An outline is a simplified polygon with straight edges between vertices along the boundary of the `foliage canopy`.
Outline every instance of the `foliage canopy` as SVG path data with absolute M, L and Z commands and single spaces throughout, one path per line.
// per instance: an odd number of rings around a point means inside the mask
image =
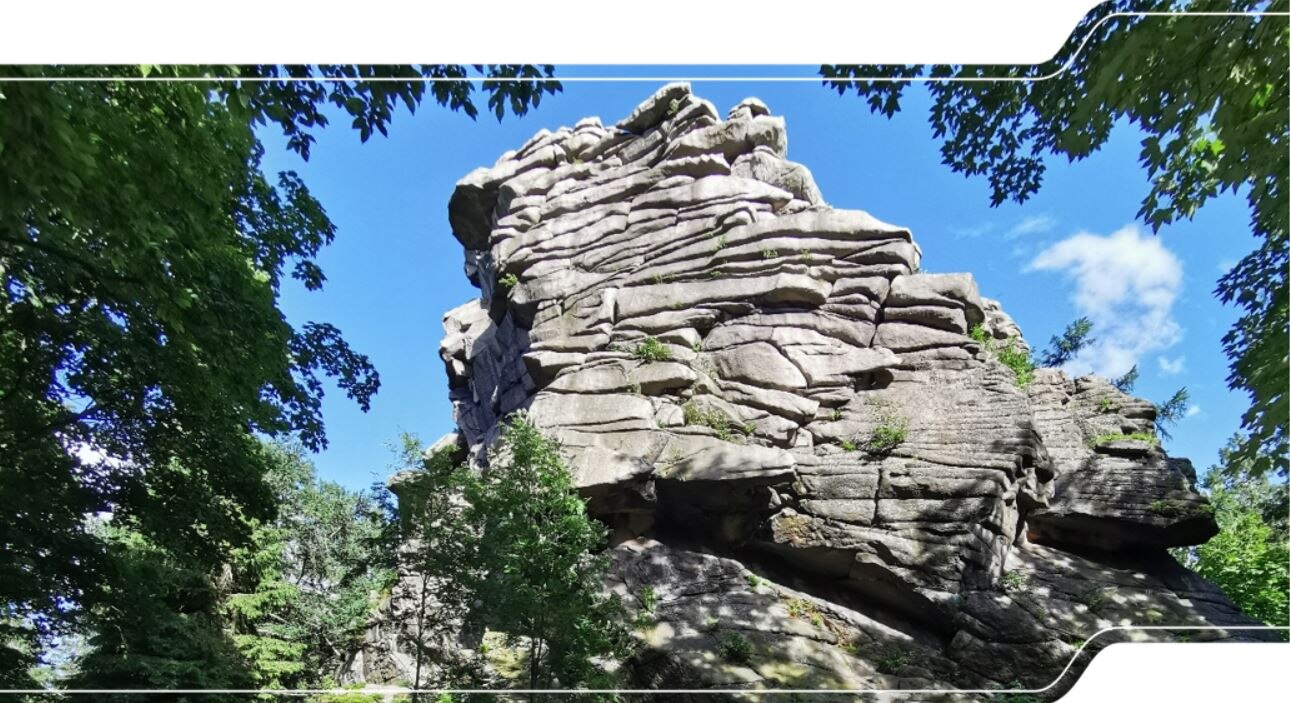
M 364 138 L 383 132 L 400 104 L 414 110 L 424 99 L 475 116 L 472 77 L 512 77 L 516 81 L 484 83 L 489 112 L 521 114 L 558 88 L 549 67 L 517 66 L 312 66 L 142 67 L 147 82 L 121 80 L 119 67 L 6 67 L 0 78 L 89 80 L 0 81 L 0 464 L 6 473 L 0 488 L 0 573 L 0 678 L 22 681 L 35 641 L 48 637 L 123 575 L 122 560 L 158 549 L 203 574 L 223 560 L 230 545 L 248 545 L 255 521 L 273 519 L 273 493 L 263 479 L 269 468 L 254 434 L 296 436 L 310 450 L 326 445 L 321 402 L 327 378 L 366 410 L 381 382 L 368 358 L 348 346 L 338 329 L 326 322 L 289 323 L 278 308 L 279 287 L 288 275 L 314 291 L 326 280 L 315 259 L 337 230 L 296 173 L 264 174 L 257 127 L 277 125 L 300 156 L 308 158 L 315 133 L 339 111 Z M 108 512 L 139 536 L 124 541 L 85 529 L 84 516 Z M 427 82 L 422 77 L 464 80 Z
M 95 528 L 107 546 L 108 585 L 93 592 L 78 623 L 86 651 L 73 662 L 77 670 L 67 683 L 80 688 L 292 688 L 325 686 L 365 626 L 376 599 L 393 576 L 392 509 L 373 492 L 350 492 L 333 483 L 320 482 L 299 448 L 264 443 L 260 448 L 269 471 L 265 477 L 280 508 L 271 521 L 248 519 L 252 540 L 230 552 L 227 564 L 214 571 L 150 540 L 130 521 L 113 517 Z M 136 701 L 139 697 L 122 694 L 115 699 Z
M 1247 614 L 1271 625 L 1290 626 L 1290 531 L 1287 527 L 1287 517 L 1290 513 L 1287 484 L 1253 472 L 1250 461 L 1239 452 L 1241 438 L 1234 436 L 1220 453 L 1220 464 L 1211 467 L 1201 480 L 1212 506 L 1221 532 L 1205 544 L 1186 550 L 1174 551 L 1182 563 L 1214 582 Z
M 1040 188 L 1048 154 L 1082 160 L 1105 144 L 1117 122 L 1129 121 L 1145 133 L 1139 159 L 1152 185 L 1137 214 L 1156 231 L 1177 219 L 1189 219 L 1210 199 L 1228 191 L 1244 193 L 1250 207 L 1252 231 L 1262 243 L 1219 279 L 1215 295 L 1240 309 L 1241 317 L 1222 340 L 1230 362 L 1229 387 L 1249 393 L 1251 404 L 1242 421 L 1250 440 L 1239 450 L 1258 472 L 1286 470 L 1288 403 L 1287 325 L 1290 320 L 1287 288 L 1288 242 L 1286 177 L 1290 170 L 1287 115 L 1290 25 L 1284 16 L 1237 14 L 1259 11 L 1285 13 L 1287 0 L 1117 0 L 1099 5 L 1082 22 L 1050 63 L 1034 66 L 879 66 L 825 65 L 819 70 L 826 86 L 843 95 L 854 91 L 873 111 L 890 117 L 899 110 L 906 83 L 869 78 L 900 79 L 925 76 L 932 101 L 929 119 L 946 165 L 958 172 L 987 178 L 994 206 L 1010 199 L 1022 203 Z M 1226 13 L 1213 16 L 1146 16 L 1131 13 L 1167 10 Z
M 605 544 L 606 529 L 588 516 L 557 444 L 519 413 L 508 421 L 499 446 L 479 480 L 468 484 L 466 520 L 481 530 L 479 562 L 485 572 L 476 597 L 483 606 L 472 613 L 482 624 L 528 642 L 529 688 L 612 687 L 611 675 L 596 661 L 601 657 L 618 658 L 626 651 L 628 636 L 621 624 L 625 619 L 620 601 L 601 592 L 608 564 L 604 555 L 595 553 Z

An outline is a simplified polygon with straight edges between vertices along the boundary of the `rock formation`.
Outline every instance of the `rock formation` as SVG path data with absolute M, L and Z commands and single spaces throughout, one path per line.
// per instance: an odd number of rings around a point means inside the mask
M 613 588 L 631 600 L 649 588 L 658 596 L 654 624 L 640 633 L 647 649 L 626 668 L 631 686 L 676 688 L 974 688 L 1049 685 L 1093 634 L 1112 625 L 1253 625 L 1214 586 L 1178 565 L 1164 550 L 1205 541 L 1218 530 L 1188 461 L 1165 456 L 1153 434 L 1154 407 L 1095 377 L 1069 378 L 1059 369 L 1037 369 L 1030 381 L 1000 361 L 1000 350 L 1026 351 L 1020 331 L 998 302 L 982 297 L 971 275 L 920 273 L 920 249 L 908 231 L 861 212 L 829 208 L 806 167 L 788 161 L 785 123 L 756 98 L 738 103 L 725 117 L 683 83 L 664 87 L 612 127 L 594 118 L 534 138 L 459 182 L 449 205 L 450 220 L 480 297 L 446 313 L 442 354 L 459 431 L 447 439 L 481 465 L 505 415 L 521 408 L 562 443 L 592 512 L 612 528 Z M 407 594 L 397 592 L 350 674 L 373 680 L 407 679 Z M 751 658 L 732 662 L 720 649 L 732 635 L 751 644 Z M 1099 636 L 1098 642 L 1168 636 L 1136 630 Z M 1209 630 L 1196 639 L 1253 635 Z

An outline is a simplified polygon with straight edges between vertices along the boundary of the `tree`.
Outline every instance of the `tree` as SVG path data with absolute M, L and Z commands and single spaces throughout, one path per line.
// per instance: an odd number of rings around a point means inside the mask
M 896 80 L 927 75 L 932 102 L 930 121 L 946 165 L 966 175 L 985 175 L 991 187 L 993 206 L 1009 199 L 1022 203 L 1040 188 L 1047 154 L 1081 160 L 1105 144 L 1115 124 L 1127 120 L 1145 133 L 1139 158 L 1152 185 L 1138 214 L 1156 231 L 1175 220 L 1191 218 L 1207 200 L 1226 191 L 1243 192 L 1251 210 L 1251 229 L 1262 243 L 1219 279 L 1215 293 L 1223 302 L 1239 307 L 1242 316 L 1222 340 L 1230 362 L 1229 387 L 1246 392 L 1252 402 L 1241 423 L 1251 439 L 1241 450 L 1257 472 L 1286 472 L 1290 369 L 1286 329 L 1290 319 L 1287 288 L 1288 241 L 1286 176 L 1290 171 L 1287 74 L 1290 27 L 1283 16 L 1240 15 L 1253 11 L 1286 12 L 1287 0 L 1118 0 L 1100 5 L 1089 14 L 1049 64 L 1025 67 L 970 66 L 896 67 L 824 65 L 820 69 L 825 85 L 843 95 L 852 90 L 874 110 L 889 117 L 899 110 L 905 83 L 867 80 L 870 76 Z M 1222 16 L 1146 16 L 1121 12 L 1176 10 L 1228 13 Z
M 1127 393 L 1131 393 L 1139 376 L 1138 364 L 1134 364 L 1129 371 L 1111 382 L 1113 385 L 1122 392 Z
M 66 684 L 70 687 L 112 689 L 220 688 L 248 688 L 253 684 L 241 656 L 226 630 L 218 590 L 209 573 L 193 567 L 182 557 L 153 542 L 132 526 L 113 522 L 98 527 L 107 549 L 104 562 L 109 585 L 95 591 L 79 622 L 87 631 L 87 650 L 77 663 L 77 671 Z M 147 700 L 145 696 L 120 694 L 105 696 L 105 700 L 119 702 Z
M 1242 438 L 1239 434 L 1231 437 L 1224 448 L 1219 450 L 1220 460 L 1218 464 L 1211 467 L 1204 478 L 1203 485 L 1210 489 L 1222 488 L 1237 499 L 1239 504 L 1257 511 L 1265 522 L 1278 534 L 1290 539 L 1290 482 L 1270 480 L 1266 475 L 1256 474 L 1241 447 Z
M 603 579 L 608 565 L 605 557 L 594 552 L 604 545 L 607 530 L 587 516 L 584 500 L 577 493 L 557 444 L 542 434 L 525 415 L 514 415 L 509 421 L 482 477 L 468 485 L 468 521 L 481 527 L 480 564 L 485 572 L 476 597 L 481 606 L 471 613 L 480 623 L 526 643 L 528 650 L 529 688 L 569 688 L 608 685 L 612 678 L 595 660 L 620 656 L 628 643 L 621 604 L 603 593 Z
M 387 591 L 394 578 L 395 545 L 390 541 L 393 517 L 372 491 L 352 492 L 333 482 L 321 481 L 299 447 L 266 443 L 271 469 L 266 477 L 274 492 L 279 509 L 274 521 L 254 524 L 251 543 L 233 551 L 222 595 L 222 605 L 234 643 L 243 656 L 256 685 L 269 688 L 322 687 L 360 639 L 379 594 Z
M 1185 417 L 1189 404 L 1189 395 L 1188 390 L 1184 387 L 1177 390 L 1168 400 L 1155 406 L 1156 410 L 1155 427 L 1158 435 L 1165 439 L 1172 439 L 1166 428 L 1172 426 Z
M 277 518 L 265 523 L 251 518 L 251 542 L 231 551 L 229 562 L 212 572 L 156 545 L 134 527 L 112 517 L 100 529 L 106 540 L 113 572 L 109 587 L 95 591 L 79 624 L 83 627 L 88 649 L 76 661 L 78 672 L 66 683 L 89 688 L 288 688 L 328 686 L 329 677 L 360 636 L 379 594 L 391 582 L 393 550 L 385 537 L 391 516 L 366 492 L 356 493 L 320 480 L 298 447 L 265 443 L 261 448 L 270 467 L 266 478 L 280 507 Z
M 470 687 L 477 683 L 473 663 L 461 659 L 459 649 L 453 646 L 453 634 L 463 626 L 463 615 L 473 607 L 482 571 L 480 563 L 480 530 L 467 518 L 466 491 L 474 479 L 468 467 L 454 461 L 455 448 L 444 448 L 428 456 L 422 453 L 420 441 L 406 433 L 401 439 L 401 468 L 418 472 L 416 479 L 400 491 L 400 517 L 406 534 L 414 545 L 414 559 L 418 576 L 415 634 L 416 657 L 412 687 Z
M 1202 480 L 1202 486 L 1214 509 L 1221 532 L 1208 542 L 1176 555 L 1186 565 L 1217 584 L 1246 614 L 1272 625 L 1290 625 L 1290 532 L 1287 528 L 1287 515 L 1290 510 L 1286 482 L 1271 482 L 1266 475 L 1252 473 L 1250 462 L 1240 450 L 1241 437 L 1237 434 L 1220 453 L 1220 464 L 1209 468 Z
M 1049 347 L 1037 362 L 1039 366 L 1051 368 L 1060 367 L 1074 358 L 1080 350 L 1094 342 L 1094 338 L 1089 337 L 1093 324 L 1087 317 L 1080 317 L 1067 326 L 1060 337 L 1056 336 L 1051 337 Z
M 226 79 L 142 82 L 112 81 L 119 67 L 4 67 L 2 77 L 89 78 L 85 81 L 0 82 L 0 463 L 6 474 L 0 485 L 0 582 L 0 680 L 22 681 L 37 644 L 70 623 L 119 570 L 120 548 L 85 528 L 84 516 L 108 511 L 150 545 L 205 573 L 226 559 L 228 546 L 246 544 L 253 530 L 246 517 L 270 521 L 274 508 L 256 435 L 296 436 L 310 450 L 327 443 L 320 407 L 327 377 L 365 410 L 380 384 L 375 368 L 327 322 L 287 323 L 276 302 L 287 275 L 316 291 L 326 280 L 314 257 L 337 233 L 324 210 L 295 173 L 265 174 L 256 127 L 277 125 L 291 148 L 307 159 L 316 131 L 337 113 L 349 117 L 362 138 L 384 131 L 400 103 L 413 110 L 424 98 L 474 116 L 471 75 L 516 79 L 483 84 L 493 114 L 521 113 L 558 88 L 549 70 L 529 66 L 315 67 L 143 67 L 142 74 L 165 78 L 233 77 Z M 427 83 L 421 76 L 455 79 Z

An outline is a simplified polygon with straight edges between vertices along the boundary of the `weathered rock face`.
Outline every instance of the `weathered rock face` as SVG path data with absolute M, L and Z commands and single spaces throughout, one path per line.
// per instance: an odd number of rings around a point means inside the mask
M 445 315 L 444 359 L 463 452 L 481 464 L 505 414 L 521 409 L 562 442 L 593 513 L 613 528 L 614 588 L 631 598 L 650 587 L 659 597 L 655 627 L 641 634 L 649 649 L 629 670 L 637 685 L 695 688 L 732 687 L 951 688 L 1049 684 L 1094 631 L 1116 624 L 1251 625 L 1214 587 L 1174 563 L 1164 548 L 1203 542 L 1217 530 L 1187 461 L 1167 458 L 1155 442 L 1123 437 L 1153 431 L 1153 407 L 1094 377 L 1072 379 L 1044 368 L 1024 388 L 992 350 L 1021 333 L 997 302 L 982 297 L 971 275 L 919 273 L 920 250 L 908 231 L 861 212 L 830 208 L 805 167 L 786 161 L 786 126 L 758 100 L 745 100 L 721 120 L 715 107 L 680 84 L 666 86 L 614 127 L 592 119 L 535 138 L 458 183 L 449 217 L 481 296 Z M 720 643 L 735 632 L 754 645 L 747 662 L 722 658 Z M 968 334 L 978 325 L 990 344 Z

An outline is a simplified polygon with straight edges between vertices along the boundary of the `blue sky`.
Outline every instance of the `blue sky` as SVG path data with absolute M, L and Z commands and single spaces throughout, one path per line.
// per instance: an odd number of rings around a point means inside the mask
M 974 273 L 983 295 L 1000 300 L 1037 348 L 1080 314 L 1094 318 L 1099 345 L 1075 363 L 1079 369 L 1114 373 L 1136 360 L 1142 373 L 1134 394 L 1159 402 L 1185 384 L 1192 395 L 1192 414 L 1179 423 L 1166 447 L 1172 455 L 1190 457 L 1200 471 L 1217 460 L 1217 451 L 1238 427 L 1247 399 L 1226 389 L 1227 367 L 1219 340 L 1237 316 L 1211 295 L 1219 274 L 1254 247 L 1244 200 L 1229 194 L 1208 203 L 1193 221 L 1173 224 L 1154 236 L 1134 218 L 1149 185 L 1136 160 L 1141 137 L 1131 125 L 1120 125 L 1105 148 L 1080 163 L 1051 160 L 1041 191 L 1026 204 L 991 207 L 984 178 L 967 178 L 944 167 L 927 121 L 927 100 L 921 87 L 908 91 L 903 111 L 890 120 L 870 114 L 863 101 L 827 90 L 818 82 L 695 82 L 694 91 L 724 112 L 744 97 L 757 96 L 787 121 L 789 158 L 810 168 L 827 201 L 834 207 L 866 210 L 882 220 L 910 228 L 924 252 L 924 271 Z M 393 455 L 388 447 L 405 430 L 430 442 L 454 427 L 438 347 L 443 313 L 477 294 L 462 274 L 462 253 L 447 224 L 447 204 L 454 182 L 476 167 L 488 165 L 542 128 L 554 129 L 594 114 L 609 124 L 621 118 L 662 83 L 617 81 L 608 83 L 571 82 L 523 119 L 470 118 L 429 105 L 397 116 L 388 135 L 362 144 L 342 116 L 320 133 L 309 163 L 284 150 L 280 137 L 266 130 L 265 170 L 297 170 L 339 227 L 336 241 L 319 256 L 329 281 L 320 293 L 286 286 L 281 304 L 292 323 L 323 319 L 338 325 L 355 348 L 369 355 L 382 376 L 382 387 L 367 414 L 333 388 L 322 405 L 331 446 L 314 458 L 322 477 L 356 488 L 385 478 Z M 811 75 L 800 69 L 702 69 L 688 75 Z M 684 69 L 619 68 L 614 75 L 687 75 Z M 602 69 L 556 68 L 560 76 L 603 74 Z

